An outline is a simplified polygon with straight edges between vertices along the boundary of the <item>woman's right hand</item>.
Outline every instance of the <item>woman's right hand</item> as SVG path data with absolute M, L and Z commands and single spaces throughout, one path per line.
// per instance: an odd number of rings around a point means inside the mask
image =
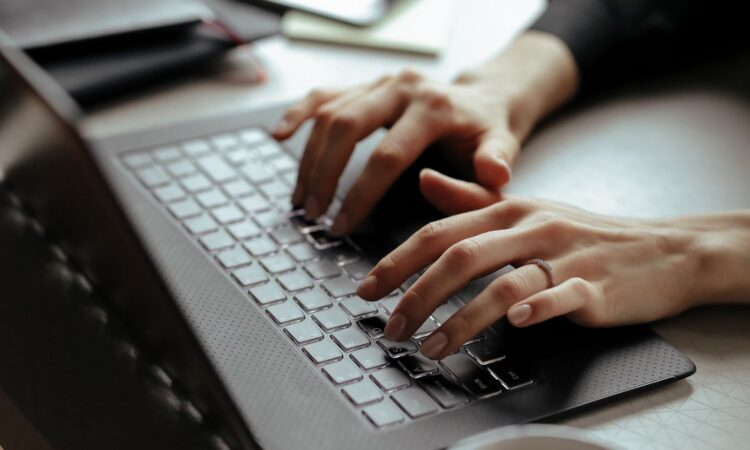
M 295 206 L 304 207 L 308 218 L 314 219 L 326 212 L 336 191 L 339 179 L 357 143 L 381 127 L 390 127 L 389 131 L 370 157 L 362 173 L 347 194 L 331 229 L 333 234 L 347 234 L 362 221 L 399 176 L 411 165 L 428 146 L 432 146 L 466 178 L 460 181 L 432 170 L 423 171 L 420 177 L 420 187 L 425 198 L 447 214 L 482 208 L 498 200 L 500 188 L 510 180 L 511 166 L 519 152 L 520 144 L 540 118 L 573 95 L 577 81 L 575 64 L 566 48 L 555 38 L 541 33 L 526 33 L 507 51 L 476 71 L 462 75 L 455 83 L 439 84 L 407 69 L 397 76 L 387 76 L 369 85 L 341 90 L 317 90 L 289 109 L 273 133 L 280 140 L 290 138 L 307 119 L 314 119 L 315 123 L 303 155 L 292 202 Z

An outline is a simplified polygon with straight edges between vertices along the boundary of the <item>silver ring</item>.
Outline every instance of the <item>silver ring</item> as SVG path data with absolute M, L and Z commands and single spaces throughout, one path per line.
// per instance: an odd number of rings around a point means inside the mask
M 550 283 L 550 287 L 554 287 L 557 285 L 554 278 L 553 273 L 552 267 L 548 262 L 542 259 L 537 258 L 531 259 L 527 261 L 524 265 L 528 265 L 532 264 L 537 266 L 541 268 L 546 274 Z

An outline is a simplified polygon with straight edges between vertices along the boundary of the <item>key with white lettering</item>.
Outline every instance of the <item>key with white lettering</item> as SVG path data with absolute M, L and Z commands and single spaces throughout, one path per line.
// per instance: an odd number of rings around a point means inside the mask
M 478 398 L 482 398 L 494 395 L 502 392 L 502 386 L 500 382 L 481 366 L 480 366 L 470 357 L 463 353 L 456 353 L 445 358 L 440 362 L 442 366 L 450 372 L 458 381 L 465 388 L 473 395 Z
M 457 384 L 442 375 L 437 375 L 423 378 L 419 380 L 420 386 L 424 388 L 426 392 L 444 408 L 448 409 L 468 402 L 469 398 Z

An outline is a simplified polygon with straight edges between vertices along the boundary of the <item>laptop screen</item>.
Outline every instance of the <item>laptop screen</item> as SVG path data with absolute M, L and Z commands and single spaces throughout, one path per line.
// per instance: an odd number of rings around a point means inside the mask
M 186 391 L 204 417 L 215 420 L 217 430 L 232 447 L 256 448 L 254 441 L 211 363 L 205 354 L 122 209 L 117 197 L 106 181 L 95 157 L 77 131 L 78 110 L 68 96 L 0 33 L 0 92 L 4 98 L 0 105 L 0 170 L 5 188 L 12 190 L 55 240 L 91 280 L 97 293 L 121 315 L 139 338 Z

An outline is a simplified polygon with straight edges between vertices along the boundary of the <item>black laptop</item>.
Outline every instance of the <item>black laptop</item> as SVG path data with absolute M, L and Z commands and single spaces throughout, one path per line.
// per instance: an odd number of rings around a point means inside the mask
M 364 302 L 354 294 L 357 283 L 379 258 L 435 214 L 409 193 L 409 179 L 395 187 L 366 225 L 353 236 L 341 240 L 327 234 L 328 218 L 310 223 L 289 204 L 304 135 L 283 147 L 266 132 L 284 110 L 277 108 L 203 120 L 91 142 L 80 136 L 77 110 L 65 93 L 9 42 L 0 37 L 0 168 L 5 180 L 83 268 L 94 285 L 160 359 L 165 371 L 191 400 L 203 421 L 214 423 L 228 448 L 323 449 L 444 448 L 463 438 L 497 426 L 549 419 L 691 375 L 696 369 L 691 361 L 644 326 L 591 331 L 560 319 L 519 331 L 501 321 L 465 345 L 447 361 L 434 362 L 419 355 L 420 342 L 497 274 L 473 282 L 436 311 L 409 342 L 395 343 L 383 339 L 383 325 L 407 285 L 377 303 Z M 362 143 L 349 171 L 353 174 L 376 137 Z

